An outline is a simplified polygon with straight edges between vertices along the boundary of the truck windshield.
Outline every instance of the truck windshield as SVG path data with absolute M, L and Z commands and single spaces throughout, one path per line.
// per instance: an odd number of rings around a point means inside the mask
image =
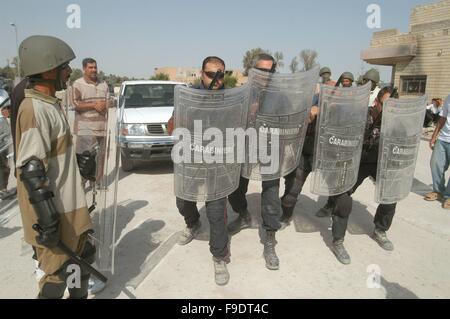
M 137 84 L 135 85 L 127 85 L 125 88 L 121 103 L 122 103 L 125 98 L 125 108 L 155 107 L 161 106 L 174 106 L 174 90 L 175 84 Z

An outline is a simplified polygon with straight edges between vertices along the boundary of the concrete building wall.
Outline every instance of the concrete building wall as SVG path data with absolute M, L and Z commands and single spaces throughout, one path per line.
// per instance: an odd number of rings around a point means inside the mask
M 450 26 L 450 0 L 445 0 L 434 4 L 419 6 L 413 9 L 410 18 L 410 33 L 416 36 L 417 42 L 417 56 L 409 63 L 398 64 L 395 69 L 395 81 L 396 85 L 400 85 L 400 77 L 410 75 L 427 75 L 427 82 L 426 93 L 430 99 L 435 97 L 440 98 L 445 98 L 450 92 L 450 38 L 448 29 Z
M 417 55 L 410 63 L 400 63 L 395 66 L 395 85 L 400 88 L 402 76 L 406 76 L 423 75 L 427 76 L 427 80 L 426 93 L 429 98 L 445 98 L 450 92 L 450 36 L 445 34 L 442 30 L 432 30 L 434 31 L 422 32 L 417 36 Z
M 444 98 L 450 94 L 450 37 L 449 33 L 450 25 L 450 0 L 442 0 L 433 4 L 417 6 L 412 10 L 410 18 L 410 32 L 402 34 L 395 29 L 390 29 L 374 33 L 372 39 L 370 48 L 364 56 L 368 57 L 366 61 L 373 64 L 392 65 L 394 85 L 398 87 L 402 95 L 402 78 L 410 76 L 426 76 L 426 88 L 425 93 L 430 98 Z M 410 57 L 402 51 L 403 47 L 411 51 Z M 388 52 L 394 52 L 398 55 L 389 57 Z

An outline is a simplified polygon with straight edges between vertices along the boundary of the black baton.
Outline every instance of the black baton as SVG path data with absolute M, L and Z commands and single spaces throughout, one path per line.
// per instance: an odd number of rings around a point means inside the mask
M 58 248 L 71 259 L 76 263 L 83 267 L 83 268 L 103 282 L 106 283 L 108 279 L 102 274 L 88 263 L 81 257 L 79 256 L 65 245 L 65 244 L 60 241 L 59 242 L 56 248 Z M 34 224 L 33 229 L 38 232 L 42 231 L 41 230 L 40 226 L 38 224 Z
M 96 277 L 101 281 L 105 283 L 106 283 L 108 279 L 102 274 L 88 263 L 82 258 L 76 254 L 60 241 L 57 247 L 61 250 L 69 257 L 78 264 L 84 268 L 90 273 Z

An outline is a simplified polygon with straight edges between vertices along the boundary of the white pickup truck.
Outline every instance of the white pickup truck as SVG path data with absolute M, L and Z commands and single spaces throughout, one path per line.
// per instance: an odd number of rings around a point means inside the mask
M 158 159 L 169 159 L 174 142 L 173 137 L 168 134 L 167 129 L 167 124 L 173 112 L 174 104 L 174 89 L 176 85 L 187 85 L 183 83 L 167 81 L 127 81 L 122 83 L 120 90 L 118 102 L 118 113 L 122 118 L 121 132 L 119 134 L 119 141 L 121 154 L 122 170 L 129 171 L 133 169 L 135 163 L 139 161 L 148 161 Z

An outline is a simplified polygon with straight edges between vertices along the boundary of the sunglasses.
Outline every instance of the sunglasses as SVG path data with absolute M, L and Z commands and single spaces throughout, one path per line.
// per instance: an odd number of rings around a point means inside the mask
M 223 79 L 225 75 L 222 71 L 212 72 L 208 71 L 204 71 L 204 73 L 208 78 L 212 79 L 216 78 L 217 79 Z
M 272 68 L 273 69 L 261 68 L 256 67 L 254 68 L 260 71 L 271 73 L 275 73 L 275 70 Z

